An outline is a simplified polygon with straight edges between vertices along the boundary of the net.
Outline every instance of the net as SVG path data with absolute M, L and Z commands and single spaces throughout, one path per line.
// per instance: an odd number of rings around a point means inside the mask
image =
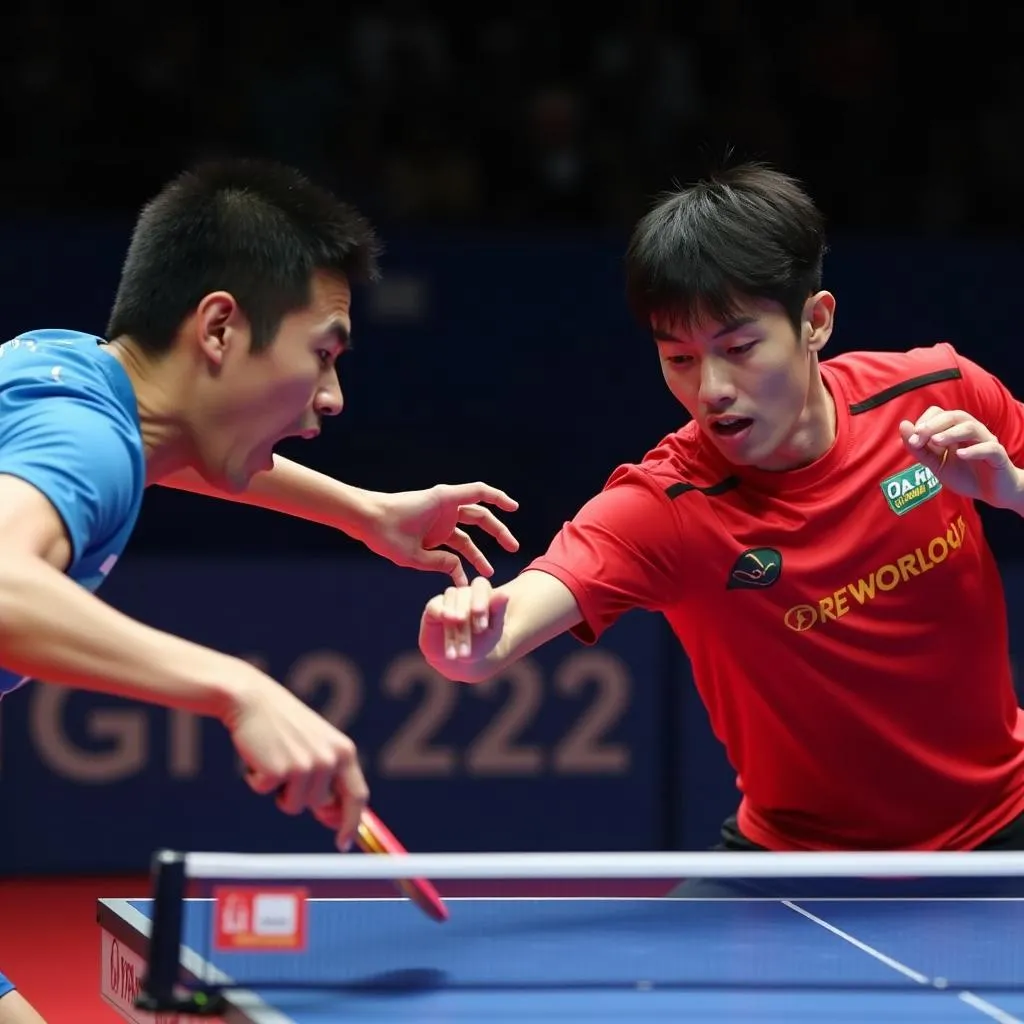
M 222 1014 L 226 1002 L 269 999 L 268 993 L 325 990 L 356 999 L 382 994 L 477 991 L 872 989 L 1024 990 L 1024 953 L 1017 939 L 1024 921 L 1024 853 L 752 853 L 289 855 L 164 852 L 154 859 L 152 898 L 119 907 L 120 924 L 146 937 L 146 967 L 137 1006 L 152 1011 Z M 392 887 L 398 879 L 429 877 L 445 898 L 451 918 L 443 924 L 430 919 Z M 679 896 L 679 882 L 701 880 Z

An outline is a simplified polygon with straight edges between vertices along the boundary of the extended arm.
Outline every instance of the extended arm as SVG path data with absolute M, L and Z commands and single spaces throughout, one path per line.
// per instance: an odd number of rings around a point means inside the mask
M 13 475 L 0 475 L 0 666 L 27 677 L 125 697 L 218 718 L 231 733 L 235 747 L 250 769 L 249 784 L 260 793 L 278 793 L 278 805 L 289 814 L 311 808 L 323 823 L 336 831 L 338 845 L 345 849 L 350 843 L 369 795 L 353 743 L 289 691 L 241 659 L 212 650 L 141 624 L 106 604 L 64 575 L 72 547 L 59 514 L 39 490 Z
M 467 587 L 451 589 L 428 602 L 421 619 L 420 648 L 429 664 L 449 679 L 472 683 L 481 682 L 501 673 L 506 667 L 582 621 L 582 615 L 572 592 L 558 579 L 542 571 L 529 570 L 495 590 L 486 579 L 478 577 Z
M 505 492 L 481 482 L 435 486 L 427 489 L 393 494 L 369 491 L 349 485 L 276 455 L 273 470 L 256 475 L 246 492 L 240 494 L 218 491 L 193 470 L 183 470 L 159 481 L 160 485 L 269 509 L 339 529 L 399 566 L 448 573 L 458 585 L 469 583 L 459 553 L 479 572 L 489 576 L 494 570 L 481 551 L 459 524 L 478 526 L 491 535 L 508 551 L 515 551 L 519 546 L 511 531 L 480 503 L 490 503 L 509 512 L 519 507 Z M 438 550 L 443 544 L 451 551 Z
M 616 474 L 608 487 L 584 506 L 570 523 L 565 524 L 545 553 L 516 578 L 494 590 L 486 579 L 478 578 L 466 587 L 451 587 L 429 601 L 421 618 L 419 646 L 427 662 L 449 679 L 473 683 L 492 678 L 509 665 L 569 629 L 582 641 L 593 641 L 621 615 L 634 608 L 656 609 L 673 604 L 685 583 L 685 574 L 679 570 L 679 533 L 669 500 L 639 472 L 628 468 Z
M 0 665 L 20 675 L 145 700 L 220 718 L 229 717 L 243 680 L 256 670 L 243 671 L 244 662 L 161 632 L 121 614 L 64 575 L 71 549 L 62 522 L 53 507 L 37 489 L 13 476 L 0 476 Z
M 274 469 L 256 475 L 245 492 L 237 493 L 221 490 L 206 482 L 198 472 L 188 467 L 158 481 L 160 486 L 263 508 L 335 528 L 361 540 L 372 530 L 372 525 L 381 514 L 384 495 L 351 486 L 287 459 L 274 455 Z

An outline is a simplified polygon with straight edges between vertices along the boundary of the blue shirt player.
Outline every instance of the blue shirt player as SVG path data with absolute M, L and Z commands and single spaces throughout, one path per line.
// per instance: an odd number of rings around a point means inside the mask
M 123 368 L 97 337 L 64 330 L 41 330 L 24 334 L 0 345 L 0 475 L 19 479 L 34 488 L 50 503 L 66 531 L 69 551 L 65 574 L 88 590 L 95 592 L 121 556 L 134 527 L 140 508 L 146 480 L 145 454 L 134 390 Z M 25 682 L 27 678 L 0 666 L 0 694 L 5 694 Z
M 97 592 L 123 552 L 138 517 L 144 488 L 155 484 L 256 505 L 342 529 L 397 565 L 448 573 L 457 586 L 468 582 L 462 557 L 485 576 L 494 571 L 463 526 L 478 526 L 511 551 L 518 542 L 485 504 L 513 511 L 517 504 L 503 492 L 479 481 L 391 494 L 363 491 L 279 457 L 273 448 L 286 437 L 313 438 L 343 404 L 337 361 L 350 344 L 352 287 L 378 278 L 376 235 L 359 213 L 289 168 L 269 163 L 228 161 L 198 167 L 173 180 L 142 210 L 134 230 L 104 339 L 56 329 L 27 331 L 0 344 L 0 698 L 16 701 L 26 680 L 40 680 L 127 697 L 216 718 L 224 725 L 248 770 L 248 783 L 290 815 L 310 810 L 347 850 L 369 796 L 354 743 L 285 688 L 244 661 L 144 625 L 104 603 Z M 39 1024 L 43 1019 L 8 979 L 0 975 L 0 1024 Z

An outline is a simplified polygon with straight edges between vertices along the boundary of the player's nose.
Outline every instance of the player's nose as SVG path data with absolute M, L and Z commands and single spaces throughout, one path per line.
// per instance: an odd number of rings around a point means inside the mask
M 704 359 L 701 364 L 701 372 L 699 397 L 702 404 L 713 411 L 719 411 L 735 399 L 735 388 L 733 384 L 727 367 L 715 359 Z
M 313 411 L 318 417 L 339 415 L 343 411 L 344 400 L 340 382 L 336 371 L 332 371 L 324 380 L 318 389 L 314 398 Z

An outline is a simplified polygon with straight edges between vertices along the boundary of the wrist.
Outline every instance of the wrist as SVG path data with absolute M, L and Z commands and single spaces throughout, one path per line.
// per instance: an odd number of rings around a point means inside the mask
M 205 714 L 217 720 L 230 729 L 267 683 L 273 681 L 251 663 L 244 659 L 224 654 L 224 662 L 217 667 L 205 686 Z
M 338 493 L 337 514 L 332 525 L 357 540 L 364 542 L 370 537 L 376 534 L 386 506 L 388 495 L 383 493 L 365 490 L 338 482 Z
M 1011 510 L 1024 518 L 1024 470 L 1014 466 L 1015 487 L 1010 505 Z

